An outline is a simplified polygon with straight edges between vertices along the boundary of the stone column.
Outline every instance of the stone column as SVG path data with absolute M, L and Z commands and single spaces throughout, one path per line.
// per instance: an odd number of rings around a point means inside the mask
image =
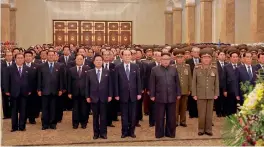
M 16 43 L 16 14 L 17 8 L 10 8 L 10 41 Z
M 185 16 L 186 26 L 186 32 L 184 33 L 186 33 L 185 37 L 186 35 L 186 43 L 195 43 L 195 0 L 186 0 L 185 10 L 186 12 Z
M 172 42 L 173 44 L 182 43 L 182 10 L 183 10 L 181 6 L 173 8 L 173 40 Z
M 251 22 L 252 42 L 256 43 L 259 42 L 264 42 L 264 0 L 251 0 Z
M 200 41 L 203 42 L 212 42 L 212 0 L 200 0 Z
M 1 42 L 5 42 L 10 40 L 10 5 L 8 0 L 2 0 L 1 3 Z
M 221 25 L 220 38 L 221 42 L 228 43 L 235 43 L 235 0 L 221 0 L 221 17 L 222 15 L 221 21 Z
M 173 36 L 173 12 L 171 11 L 167 11 L 169 10 L 165 11 L 165 44 L 169 44 L 170 45 L 172 44 Z

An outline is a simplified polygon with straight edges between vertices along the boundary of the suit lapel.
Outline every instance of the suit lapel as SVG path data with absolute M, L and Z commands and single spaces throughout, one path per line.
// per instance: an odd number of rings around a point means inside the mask
M 130 65 L 129 78 L 130 79 L 131 79 L 132 73 L 133 71 L 134 73 L 134 69 L 131 63 Z
M 248 72 L 245 65 L 241 65 L 244 66 L 242 68 L 244 69 L 246 76 L 247 74 L 248 79 L 250 79 Z M 253 72 L 253 69 L 252 70 Z M 252 72 L 252 74 L 253 74 L 253 73 Z

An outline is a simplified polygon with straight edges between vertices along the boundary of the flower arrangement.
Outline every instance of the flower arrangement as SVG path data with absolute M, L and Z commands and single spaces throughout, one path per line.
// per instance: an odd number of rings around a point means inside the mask
M 241 89 L 245 89 L 245 90 L 249 91 L 249 93 L 245 95 L 245 100 L 243 106 L 239 107 L 240 111 L 236 114 L 227 117 L 225 122 L 223 136 L 225 145 L 236 146 L 264 146 L 264 83 L 261 79 L 257 81 L 256 87 L 252 88 L 249 83 L 244 83 L 244 84 Z

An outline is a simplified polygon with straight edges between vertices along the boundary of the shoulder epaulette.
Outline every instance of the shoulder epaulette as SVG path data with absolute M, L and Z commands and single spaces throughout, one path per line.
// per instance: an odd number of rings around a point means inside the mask
M 185 64 L 185 66 L 191 66 L 189 64 Z
M 200 68 L 202 66 L 200 65 L 195 65 L 195 68 Z
M 213 68 L 218 68 L 214 65 L 210 66 Z

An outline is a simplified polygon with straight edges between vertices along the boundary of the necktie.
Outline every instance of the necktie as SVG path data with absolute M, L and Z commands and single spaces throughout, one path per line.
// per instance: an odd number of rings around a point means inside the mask
M 28 63 L 27 62 L 27 66 L 30 67 L 30 64 Z
M 105 69 L 108 69 L 108 62 L 105 66 Z
M 233 67 L 234 71 L 236 69 L 236 65 L 234 63 Z
M 65 60 L 66 65 L 68 61 L 68 57 L 66 55 Z
M 126 66 L 126 70 L 125 70 L 128 81 L 129 80 L 129 76 L 130 72 L 128 67 L 128 63 Z
M 81 71 L 82 73 L 81 68 L 81 66 L 78 67 L 78 72 L 79 78 L 81 75 Z
M 49 66 L 50 72 L 51 74 L 53 70 L 53 63 L 50 63 L 50 68 Z
M 21 78 L 22 75 L 22 69 L 23 68 L 19 67 L 19 72 Z
M 10 62 L 7 63 L 9 68 L 10 65 Z
M 97 70 L 97 78 L 100 84 L 100 70 Z
M 249 75 L 250 81 L 253 77 L 253 75 L 251 71 L 251 65 L 250 67 L 249 65 L 247 70 Z

